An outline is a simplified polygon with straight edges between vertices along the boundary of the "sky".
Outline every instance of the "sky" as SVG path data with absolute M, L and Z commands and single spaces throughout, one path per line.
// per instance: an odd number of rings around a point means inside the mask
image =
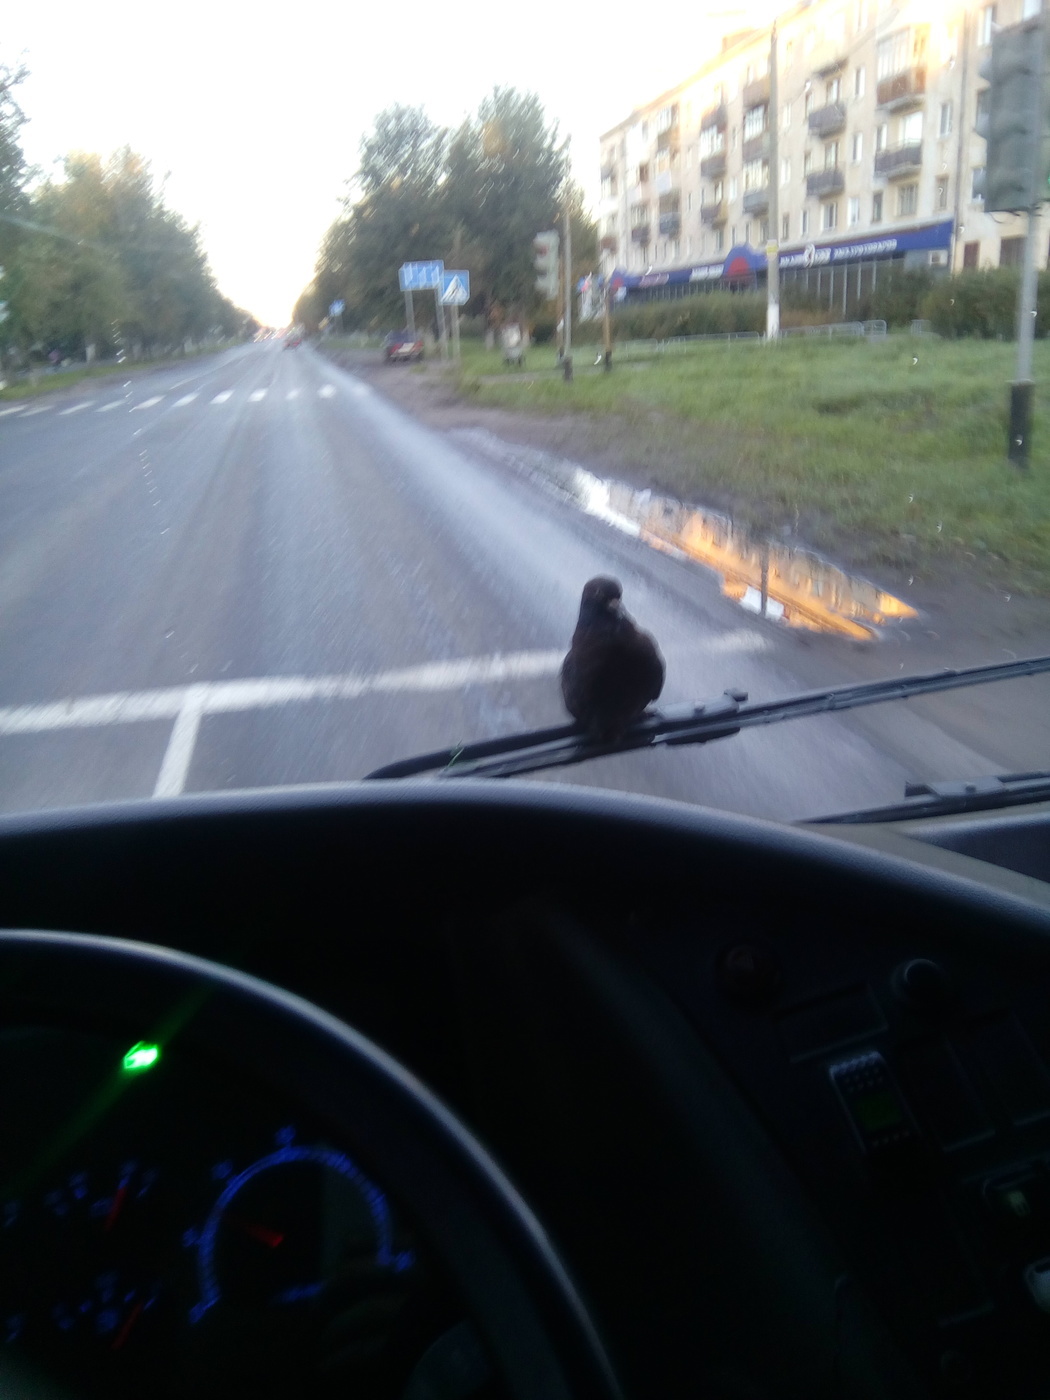
M 71 149 L 108 154 L 126 144 L 149 160 L 171 206 L 199 226 L 220 290 L 267 325 L 283 326 L 311 275 L 322 234 L 339 213 L 346 182 L 354 173 L 359 142 L 377 112 L 397 101 L 423 106 L 438 124 L 457 125 L 496 83 L 536 92 L 562 132 L 570 135 L 574 173 L 592 199 L 597 192 L 599 135 L 640 105 L 695 71 L 718 47 L 721 34 L 768 20 L 769 0 L 663 0 L 651 21 L 639 5 L 581 3 L 577 0 L 513 7 L 488 0 L 460 0 L 448 9 L 411 0 L 388 6 L 299 0 L 281 5 L 224 0 L 150 6 L 119 0 L 51 0 L 8 8 L 0 38 L 0 62 L 24 61 L 31 72 L 18 97 L 29 120 L 21 136 L 28 159 L 47 173 Z

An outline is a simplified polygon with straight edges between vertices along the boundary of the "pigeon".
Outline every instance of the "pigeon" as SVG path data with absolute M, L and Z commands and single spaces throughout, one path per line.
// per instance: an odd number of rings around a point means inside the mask
M 561 668 L 561 690 L 568 713 L 599 742 L 619 740 L 627 729 L 662 692 L 666 667 L 653 637 L 638 628 L 622 606 L 622 586 L 617 579 L 599 576 L 588 581 L 583 588 L 579 615 L 572 642 Z

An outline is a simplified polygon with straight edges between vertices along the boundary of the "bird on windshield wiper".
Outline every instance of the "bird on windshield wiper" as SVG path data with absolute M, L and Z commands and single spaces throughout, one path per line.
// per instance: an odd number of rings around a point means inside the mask
M 612 742 L 621 739 L 631 723 L 640 718 L 661 693 L 665 676 L 665 664 L 653 637 L 639 628 L 622 606 L 622 586 L 617 579 L 601 576 L 590 579 L 583 589 L 577 625 L 561 669 L 561 690 L 567 712 L 598 742 Z

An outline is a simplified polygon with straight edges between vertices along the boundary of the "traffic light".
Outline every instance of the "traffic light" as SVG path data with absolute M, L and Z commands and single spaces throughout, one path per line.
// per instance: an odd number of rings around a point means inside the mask
M 560 242 L 558 233 L 552 229 L 538 234 L 533 240 L 533 247 L 536 254 L 534 262 L 537 275 L 536 282 L 536 289 L 545 299 L 558 301 L 559 292 L 559 252 Z
M 979 75 L 989 81 L 985 114 L 978 119 L 976 131 L 987 140 L 985 172 L 974 185 L 977 193 L 983 195 L 986 212 L 1014 212 L 1031 209 L 1050 196 L 1050 113 L 1047 89 L 1042 72 L 1042 17 L 1038 17 L 999 31 L 993 36 L 991 56 L 979 67 Z

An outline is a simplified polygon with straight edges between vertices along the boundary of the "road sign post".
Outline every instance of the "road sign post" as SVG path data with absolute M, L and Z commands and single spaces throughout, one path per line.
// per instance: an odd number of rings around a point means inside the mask
M 458 362 L 460 358 L 459 319 L 459 307 L 466 304 L 470 298 L 470 287 L 469 272 L 464 270 L 447 271 L 443 272 L 443 280 L 441 300 L 443 305 L 452 306 L 453 357 Z
M 416 291 L 433 291 L 435 295 L 435 314 L 443 358 L 447 358 L 447 341 L 441 297 L 444 281 L 444 264 L 441 260 L 404 263 L 399 270 L 399 287 L 406 295 L 406 307 L 410 320 L 409 329 L 414 333 L 414 317 L 412 313 L 411 294 Z

